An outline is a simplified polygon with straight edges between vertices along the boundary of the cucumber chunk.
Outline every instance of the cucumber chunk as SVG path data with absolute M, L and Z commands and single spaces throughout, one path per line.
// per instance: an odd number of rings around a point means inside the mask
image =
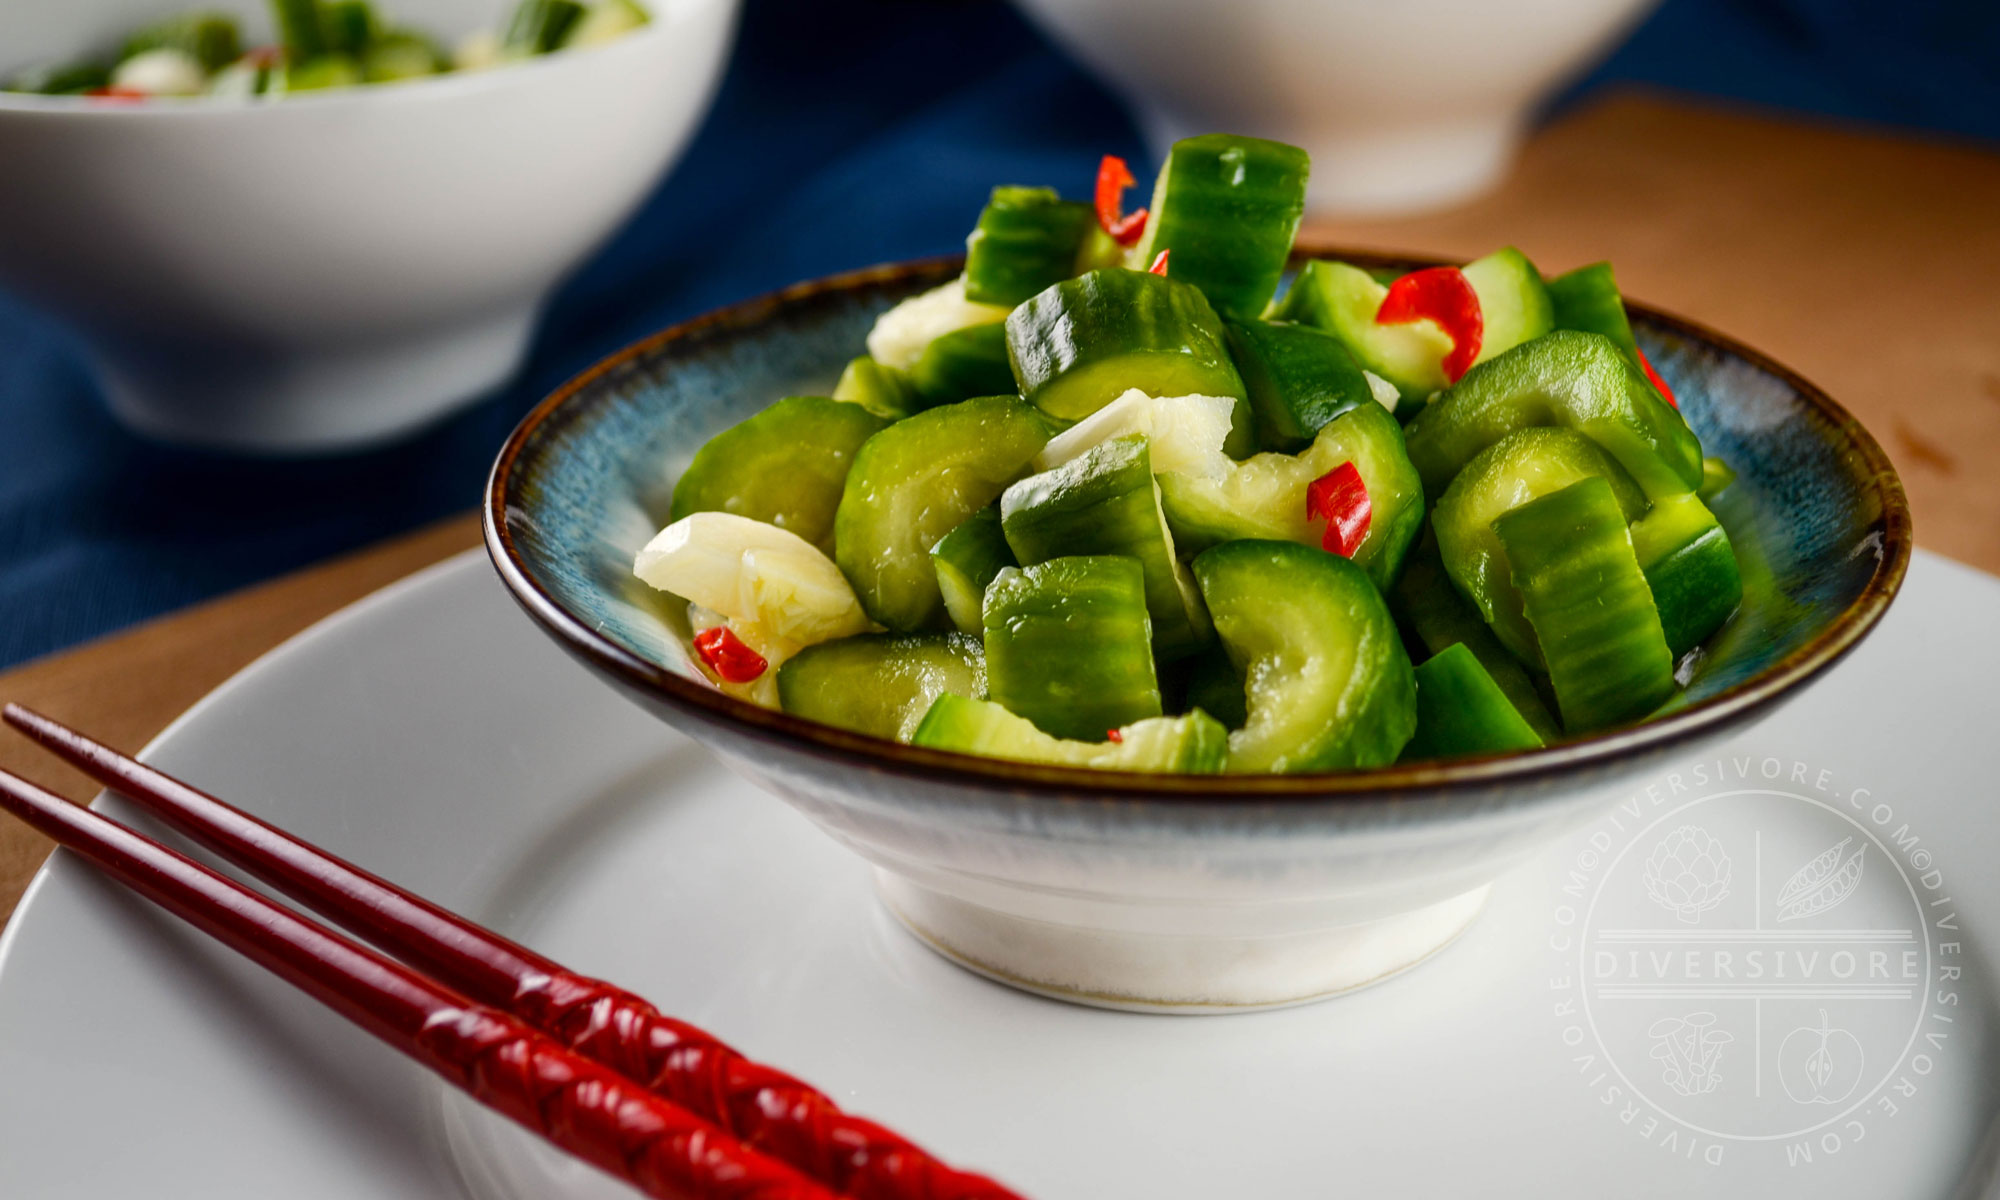
M 1171 148 L 1157 179 L 1144 235 L 1126 262 L 1145 269 L 1161 250 L 1171 250 L 1169 271 L 1175 278 L 1198 287 L 1221 315 L 1246 321 L 1262 314 L 1280 282 L 1304 209 L 1310 162 L 1305 150 L 1282 143 L 1230 134 L 1210 134 L 1178 140 Z
M 650 23 L 650 14 L 635 0 L 598 0 L 589 6 L 581 19 L 570 29 L 563 42 L 564 49 L 596 45 L 617 39 Z
M 911 739 L 912 744 L 929 748 L 1032 762 L 1152 773 L 1209 774 L 1220 773 L 1227 759 L 1227 731 L 1211 717 L 1198 709 L 1180 716 L 1144 718 L 1118 730 L 1118 741 L 1069 740 L 1052 737 L 995 702 L 981 701 L 948 692 L 938 697 Z
M 984 591 L 1002 568 L 1019 565 L 1003 534 L 999 505 L 995 504 L 979 510 L 939 541 L 930 553 L 945 607 L 953 625 L 963 633 L 978 635 L 983 631 L 982 616 Z
M 1493 523 L 1523 598 L 1526 614 L 1544 654 L 1566 732 L 1575 735 L 1640 718 L 1666 701 L 1674 690 L 1673 665 L 1656 606 L 1634 552 L 1623 510 L 1606 478 L 1592 477 L 1514 509 Z
M 865 340 L 869 355 L 882 365 L 907 370 L 914 366 L 932 341 L 942 335 L 978 325 L 1002 322 L 1011 310 L 1004 306 L 972 302 L 965 296 L 965 280 L 960 276 L 934 289 L 903 300 L 880 315 Z
M 373 41 L 362 55 L 361 66 L 364 79 L 369 82 L 392 82 L 424 77 L 438 73 L 445 68 L 446 59 L 439 48 L 420 35 L 399 32 L 386 35 Z
M 1259 454 L 1240 464 L 1218 481 L 1169 471 L 1158 476 L 1162 505 L 1170 530 L 1183 552 L 1195 552 L 1237 538 L 1285 540 L 1320 547 L 1325 525 L 1308 518 L 1306 498 L 1310 483 L 1346 462 L 1353 462 L 1368 490 L 1372 512 L 1368 530 L 1353 557 L 1381 587 L 1389 586 L 1423 524 L 1424 499 L 1421 481 L 1404 450 L 1402 433 L 1392 415 L 1372 401 L 1341 414 L 1319 430 L 1311 445 L 1301 455 Z
M 1229 730 L 1241 729 L 1247 721 L 1247 706 L 1244 677 L 1218 643 L 1206 649 L 1189 660 L 1185 691 L 1186 709 L 1206 711 Z
M 1693 494 L 1662 501 L 1629 528 L 1635 551 L 1654 598 L 1670 651 L 1676 660 L 1721 626 L 1743 598 L 1741 572 L 1728 536 L 1711 511 Z
M 1418 401 L 1446 385 L 1441 364 L 1454 343 L 1431 321 L 1383 325 L 1374 320 L 1387 294 L 1387 285 L 1356 266 L 1327 260 L 1315 260 L 1306 265 L 1271 315 L 1277 319 L 1302 323 L 1328 332 L 1340 340 L 1362 367 L 1394 384 L 1405 401 Z
M 1538 268 L 1517 249 L 1508 246 L 1468 263 L 1462 272 L 1479 299 L 1483 326 L 1480 351 L 1473 362 L 1484 362 L 1555 329 L 1552 300 Z
M 120 61 L 159 49 L 175 50 L 192 57 L 206 73 L 217 71 L 242 55 L 242 45 L 238 26 L 233 16 L 218 12 L 191 12 L 167 18 L 143 27 L 128 37 L 118 55 Z
M 835 516 L 836 558 L 872 618 L 892 630 L 913 632 L 941 625 L 946 616 L 930 554 L 932 547 L 974 513 L 995 501 L 1008 483 L 1022 474 L 1048 439 L 1049 426 L 1039 413 L 1013 396 L 992 396 L 934 408 L 888 426 L 867 440 L 856 453 Z
M 1108 730 L 1163 713 L 1153 658 L 1143 572 L 1135 559 L 1109 556 L 1063 557 L 1021 568 L 1004 568 L 986 590 L 982 614 L 990 698 L 1056 737 L 1102 740 Z
M 1241 403 L 1246 420 L 1238 440 L 1246 449 L 1251 443 L 1246 392 L 1226 349 L 1221 323 L 1200 291 L 1189 284 L 1144 272 L 1110 267 L 1055 284 L 1022 303 L 1006 319 L 1008 349 L 1021 396 L 1049 415 L 1065 422 L 1085 418 L 1133 388 L 1152 396 L 1223 395 Z
M 1062 200 L 1053 188 L 1004 186 L 994 188 L 975 228 L 966 241 L 965 292 L 967 300 L 1012 307 L 1049 286 L 1076 274 L 1096 218 L 1089 205 Z
M 1702 482 L 1697 491 L 1698 497 L 1705 503 L 1711 500 L 1735 481 L 1736 476 L 1734 470 L 1720 457 L 1705 457 L 1702 462 L 1703 476 Z
M 889 421 L 900 420 L 926 406 L 906 371 L 879 363 L 871 357 L 863 356 L 851 360 L 844 369 L 833 391 L 832 399 L 858 405 L 871 414 Z
M 1206 550 L 1192 566 L 1230 661 L 1244 672 L 1248 721 L 1230 736 L 1230 772 L 1301 772 L 1378 766 L 1393 762 L 1416 728 L 1415 685 L 1410 660 L 1379 592 L 1362 569 L 1346 559 L 1292 542 L 1237 540 Z
M 1147 440 L 1142 434 L 1107 441 L 1059 468 L 1030 476 L 1011 485 L 1001 496 L 1000 507 L 1004 534 L 1017 559 L 1024 565 L 1077 555 L 1123 555 L 1136 561 L 1143 570 L 1155 655 L 1168 662 L 1190 654 L 1209 640 L 1210 628 L 1191 579 L 1179 562 L 1158 499 Z
M 1507 650 L 1524 663 L 1539 667 L 1543 660 L 1512 578 L 1512 569 L 1493 525 L 1500 516 L 1526 503 L 1592 477 L 1606 478 L 1628 520 L 1646 512 L 1645 498 L 1617 463 L 1588 439 L 1573 431 L 1556 428 L 1527 428 L 1508 436 L 1473 459 L 1438 500 L 1431 517 L 1444 567 L 1461 594 L 1470 600 Z
M 1456 642 L 1415 668 L 1417 711 L 1416 733 L 1402 751 L 1402 761 L 1497 753 L 1541 747 L 1543 742 L 1466 644 Z
M 832 550 L 834 522 L 849 470 L 861 445 L 888 424 L 857 406 L 819 397 L 789 397 L 708 440 L 697 453 L 673 491 L 672 519 L 677 520 L 698 512 L 729 512 L 790 530 L 829 554 Z
M 1336 337 L 1310 326 L 1292 323 L 1252 321 L 1227 325 L 1227 334 L 1232 356 L 1249 394 L 1260 449 L 1293 454 L 1309 445 L 1319 429 L 1341 414 L 1376 400 L 1362 369 Z
M 908 742 L 934 701 L 943 692 L 982 697 L 986 689 L 983 649 L 979 638 L 957 634 L 864 634 L 810 646 L 785 662 L 776 674 L 779 703 L 786 713 L 876 737 Z
M 1440 493 L 1477 454 L 1519 429 L 1540 426 L 1564 426 L 1589 438 L 1618 461 L 1651 501 L 1692 491 L 1702 482 L 1701 448 L 1697 437 L 1611 340 L 1596 334 L 1558 329 L 1475 367 L 1415 416 L 1408 429 L 1408 450 L 1428 489 Z
M 1001 324 L 988 323 L 945 333 L 933 339 L 909 370 L 910 381 L 927 406 L 960 401 L 968 398 L 1013 393 L 1015 384 L 1007 352 L 1005 328 Z
M 1547 289 L 1551 300 L 1555 327 L 1598 334 L 1608 338 L 1627 354 L 1636 356 L 1637 344 L 1611 266 L 1608 262 L 1599 262 L 1578 268 L 1547 281 Z
M 1499 641 L 1477 611 L 1462 597 L 1446 574 L 1434 536 L 1427 531 L 1412 551 L 1402 573 L 1388 596 L 1392 613 L 1422 648 L 1434 657 L 1457 645 L 1464 645 L 1537 736 L 1545 742 L 1558 738 L 1562 729 L 1526 669 Z
M 542 54 L 556 49 L 584 14 L 583 6 L 574 0 L 522 0 L 514 12 L 503 38 L 505 48 L 519 54 Z

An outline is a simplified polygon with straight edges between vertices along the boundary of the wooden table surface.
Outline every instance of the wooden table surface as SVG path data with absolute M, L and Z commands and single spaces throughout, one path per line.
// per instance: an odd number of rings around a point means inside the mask
M 1549 271 L 1611 258 L 1629 295 L 1689 316 L 1764 350 L 1825 387 L 1883 440 L 1912 497 L 1920 545 L 2000 574 L 2000 473 L 1987 459 L 2000 460 L 2000 156 L 1985 150 L 1840 129 L 1698 106 L 1685 99 L 1624 92 L 1573 114 L 1538 134 L 1502 187 L 1473 204 L 1443 214 L 1391 220 L 1317 222 L 1310 235 L 1360 247 L 1471 257 L 1511 241 Z M 24 702 L 132 750 L 142 746 L 197 699 L 282 639 L 396 578 L 478 543 L 477 524 L 469 515 L 0 674 L 0 699 Z M 41 837 L 0 817 L 0 920 L 4 920 L 50 847 Z M 95 790 L 12 735 L 0 734 L 0 767 L 22 772 L 79 801 Z

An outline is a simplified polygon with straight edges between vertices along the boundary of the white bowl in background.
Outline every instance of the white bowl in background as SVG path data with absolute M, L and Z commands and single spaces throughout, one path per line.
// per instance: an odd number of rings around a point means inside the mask
M 680 153 L 709 105 L 731 44 L 738 0 L 650 0 L 654 24 L 612 43 L 495 70 L 265 102 L 191 99 L 122 104 L 0 93 L 0 284 L 74 324 L 92 349 L 114 411 L 132 427 L 167 440 L 256 452 L 314 452 L 364 445 L 406 433 L 497 387 L 517 369 L 547 293 L 632 213 Z M 4 18 L 0 72 L 109 45 L 147 20 L 189 8 L 189 0 L 13 0 Z M 506 20 L 510 0 L 389 0 L 386 16 L 450 39 Z M 259 0 L 203 1 L 242 16 L 247 35 L 269 36 Z
M 1263 136 L 1302 146 L 1313 156 L 1309 208 L 1314 212 L 1403 211 L 1446 206 L 1488 188 L 1506 167 L 1538 102 L 1613 46 L 1657 0 L 1155 0 L 1136 7 L 1121 0 L 1017 0 L 1030 17 L 1128 100 L 1156 157 L 1178 138 L 1215 130 Z

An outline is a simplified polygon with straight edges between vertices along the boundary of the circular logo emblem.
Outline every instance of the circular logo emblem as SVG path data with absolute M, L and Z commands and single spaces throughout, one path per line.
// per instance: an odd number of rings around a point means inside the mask
M 1692 1153 L 1719 1163 L 1729 1142 L 1779 1143 L 1792 1164 L 1836 1153 L 1884 1093 L 1912 1096 L 1950 1034 L 1949 1015 L 1934 1013 L 1935 981 L 1957 979 L 1957 932 L 1933 929 L 1933 907 L 1942 879 L 1921 839 L 1864 789 L 1842 796 L 1826 789 L 1826 775 L 1789 762 L 1745 759 L 1704 765 L 1692 786 L 1680 774 L 1628 801 L 1589 833 L 1568 874 L 1556 912 L 1563 1033 L 1585 1079 L 1630 1124 L 1639 1116 L 1676 1127 Z

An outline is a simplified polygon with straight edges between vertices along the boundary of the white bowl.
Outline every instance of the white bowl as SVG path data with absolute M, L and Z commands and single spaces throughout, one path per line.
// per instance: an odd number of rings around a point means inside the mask
M 490 71 L 265 102 L 192 99 L 124 103 L 0 94 L 0 284 L 72 322 L 94 351 L 113 409 L 134 428 L 170 440 L 249 451 L 318 451 L 357 446 L 406 433 L 499 386 L 521 362 L 540 306 L 555 285 L 629 216 L 679 154 L 708 106 L 731 44 L 738 0 L 651 0 L 654 24 L 615 42 Z M 14 0 L 5 7 L 0 71 L 107 45 L 149 19 L 190 8 L 190 0 Z M 509 0 L 388 0 L 387 15 L 450 39 L 506 19 Z M 203 1 L 243 16 L 246 32 L 264 37 L 269 27 L 258 0 Z
M 1159 0 L 1136 7 L 1121 0 L 1018 0 L 1036 22 L 1128 99 L 1156 156 L 1179 137 L 1220 130 L 1271 137 L 1308 149 L 1314 162 L 1308 204 L 1316 212 L 1413 210 L 1450 204 L 1487 188 L 1506 167 L 1537 102 L 1616 43 L 1657 0 Z

